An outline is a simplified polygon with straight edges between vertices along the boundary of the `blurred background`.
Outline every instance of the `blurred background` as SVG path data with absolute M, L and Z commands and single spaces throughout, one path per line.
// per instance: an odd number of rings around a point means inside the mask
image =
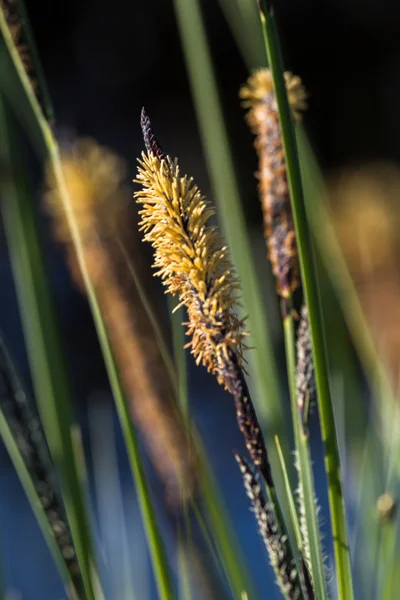
M 309 108 L 303 122 L 327 181 L 332 183 L 331 206 L 338 235 L 367 317 L 395 379 L 398 375 L 399 343 L 397 309 L 399 284 L 398 235 L 398 202 L 395 190 L 400 190 L 397 168 L 400 160 L 400 3 L 373 0 L 275 1 L 288 69 L 301 77 L 309 94 Z M 89 136 L 118 153 L 127 161 L 126 182 L 133 189 L 137 158 L 144 148 L 138 119 L 143 105 L 147 109 L 164 149 L 180 159 L 182 170 L 192 175 L 206 196 L 213 197 L 203 153 L 172 1 L 98 0 L 62 3 L 42 0 L 28 0 L 27 7 L 56 112 L 58 138 L 67 145 L 77 136 Z M 45 244 L 47 265 L 57 305 L 73 388 L 77 422 L 81 425 L 84 444 L 92 458 L 87 465 L 100 560 L 108 579 L 109 599 L 125 598 L 123 586 L 130 583 L 138 600 L 156 597 L 133 485 L 87 301 L 71 280 L 63 249 L 54 242 L 47 216 L 41 211 L 41 225 Z M 284 364 L 280 315 L 269 265 L 265 259 L 261 211 L 254 174 L 258 165 L 237 93 L 249 73 L 220 4 L 215 0 L 202 0 L 201 4 L 228 129 L 240 191 L 259 271 L 265 275 L 266 302 L 278 363 Z M 261 598 L 279 596 L 272 583 L 265 594 L 267 565 L 231 451 L 243 448 L 230 399 L 202 369 L 196 369 L 188 357 L 190 409 L 202 435 Z M 7 600 L 60 600 L 66 596 L 23 492 L 3 447 L 0 451 L 0 535 Z M 0 232 L 0 327 L 28 388 L 30 377 L 6 243 Z M 175 541 L 157 477 L 149 464 L 151 484 L 156 493 L 172 555 Z M 167 310 L 157 283 L 147 283 L 158 302 L 168 329 Z M 43 188 L 39 169 L 33 168 L 31 176 L 36 182 L 38 208 Z M 148 248 L 136 246 L 145 264 L 150 265 Z M 378 188 L 370 202 L 362 201 L 374 185 Z M 353 185 L 349 202 L 341 188 Z M 379 253 L 385 239 L 391 250 Z M 116 493 L 115 478 L 120 479 L 120 491 Z M 351 213 L 352 197 L 359 202 Z M 318 423 L 311 422 L 317 439 Z M 326 511 L 326 497 L 319 500 Z M 317 474 L 323 470 L 317 461 Z M 380 198 L 390 196 L 390 203 Z

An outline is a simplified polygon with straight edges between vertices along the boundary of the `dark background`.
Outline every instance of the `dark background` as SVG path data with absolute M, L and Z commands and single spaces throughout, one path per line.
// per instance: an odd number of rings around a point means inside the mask
M 28 0 L 27 6 L 55 108 L 60 139 L 68 141 L 79 135 L 89 135 L 123 155 L 129 163 L 130 179 L 135 176 L 135 161 L 143 147 L 139 123 L 140 108 L 145 104 L 165 149 L 180 157 L 184 170 L 191 173 L 206 194 L 210 191 L 171 1 L 158 0 L 132 1 L 127 0 L 66 2 Z M 279 0 L 276 4 L 286 55 L 286 67 L 302 77 L 310 96 L 305 124 L 325 172 L 378 159 L 400 160 L 400 4 L 395 1 L 362 0 L 311 1 Z M 63 594 L 56 575 L 49 567 L 49 559 L 18 483 L 3 450 L 1 464 L 0 536 L 8 585 L 23 592 L 23 600 L 58 600 Z M 232 143 L 239 182 L 248 220 L 256 233 L 261 231 L 261 216 L 253 173 L 256 168 L 256 159 L 238 98 L 238 88 L 246 80 L 247 72 L 216 0 L 203 0 L 202 5 Z M 192 370 L 193 408 L 211 450 L 245 549 L 253 564 L 256 582 L 262 590 L 265 574 L 264 561 L 251 517 L 247 512 L 244 494 L 238 494 L 239 479 L 231 456 L 231 448 L 242 445 L 235 428 L 233 411 L 214 383 L 197 370 Z M 77 403 L 84 434 L 87 428 L 86 400 L 90 394 L 107 390 L 106 378 L 86 302 L 71 284 L 61 250 L 56 248 L 45 230 L 48 261 L 62 323 L 75 385 Z M 29 376 L 10 270 L 4 244 L 0 240 L 0 325 L 27 381 Z M 137 509 L 121 446 L 121 458 L 126 508 L 133 534 L 128 536 L 132 552 L 139 557 L 143 534 L 138 531 Z M 141 564 L 147 564 L 148 558 L 141 554 L 133 570 L 138 576 Z

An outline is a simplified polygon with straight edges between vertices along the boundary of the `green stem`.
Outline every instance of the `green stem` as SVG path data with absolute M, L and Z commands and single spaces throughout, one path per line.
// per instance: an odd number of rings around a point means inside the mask
M 325 467 L 328 485 L 328 490 L 339 597 L 342 600 L 352 600 L 353 594 L 352 577 L 344 503 L 341 479 L 340 462 L 332 402 L 330 394 L 327 362 L 325 350 L 322 318 L 320 308 L 318 286 L 304 201 L 295 133 L 286 91 L 281 54 L 273 11 L 264 0 L 262 3 L 265 9 L 260 11 L 268 60 L 272 72 L 279 113 L 280 123 L 285 154 L 288 180 L 300 258 L 302 280 L 309 313 L 315 368 L 318 402 L 322 435 L 325 451 Z
M 34 75 L 37 80 L 39 87 L 40 99 L 44 112 L 49 123 L 53 123 L 55 118 L 54 110 L 41 63 L 34 38 L 24 0 L 17 0 L 17 10 L 24 38 L 27 44 L 34 69 Z
M 92 283 L 87 268 L 82 244 L 71 205 L 57 144 L 53 142 L 49 147 L 49 159 L 60 194 L 67 218 L 90 305 L 102 351 L 122 430 L 133 476 L 135 481 L 139 504 L 141 512 L 155 575 L 159 595 L 162 600 L 172 600 L 174 597 L 168 563 L 164 546 L 160 532 L 142 464 L 135 432 L 131 420 L 128 405 L 122 387 L 109 343 L 106 329 Z
M 254 339 L 253 344 L 258 351 L 249 353 L 250 366 L 255 376 L 254 383 L 257 387 L 256 399 L 259 416 L 271 426 L 270 430 L 280 435 L 282 440 L 286 440 L 283 412 L 280 400 L 277 368 L 265 314 L 265 310 L 252 258 L 252 254 L 239 194 L 235 171 L 226 128 L 200 6 L 198 0 L 174 0 L 175 10 L 181 38 L 205 156 L 223 229 L 232 254 L 233 261 L 241 280 L 245 309 L 249 316 L 249 328 Z M 276 449 L 271 442 L 271 452 L 277 465 Z
M 303 539 L 302 547 L 304 555 L 304 542 L 308 543 L 310 564 L 316 596 L 319 600 L 324 600 L 328 599 L 322 551 L 320 539 L 321 535 L 318 520 L 315 490 L 308 436 L 304 433 L 297 402 L 295 337 L 293 317 L 289 315 L 284 320 L 284 332 L 287 366 L 290 394 L 295 444 L 298 456 L 298 467 L 299 483 L 302 488 L 302 492 L 304 505 L 301 507 L 304 512 L 306 531 L 302 531 Z
M 94 600 L 91 573 L 93 558 L 88 522 L 71 435 L 72 418 L 70 389 L 64 358 L 59 339 L 55 308 L 47 280 L 36 219 L 25 180 L 23 163 L 11 112 L 0 95 L 0 133 L 2 154 L 11 173 L 12 180 L 3 182 L 4 197 L 2 203 L 2 210 L 25 336 L 36 395 L 45 432 L 54 463 L 60 474 L 62 493 L 87 597 Z M 18 182 L 18 188 L 14 187 L 13 182 Z
M 69 195 L 62 168 L 58 145 L 54 137 L 53 132 L 38 102 L 20 59 L 19 53 L 14 44 L 0 6 L 0 29 L 20 82 L 24 97 L 21 105 L 17 105 L 18 114 L 28 126 L 28 131 L 41 154 L 48 159 L 61 197 L 89 300 L 119 416 L 132 471 L 135 480 L 138 498 L 150 551 L 160 598 L 164 600 L 173 600 L 172 586 L 168 563 L 162 541 L 142 466 L 137 443 L 129 412 L 112 354 L 101 313 L 86 267 L 82 245 L 71 206 Z M 25 301 L 21 307 L 22 311 L 30 304 Z M 32 327 L 36 324 L 36 318 L 32 318 Z M 49 361 L 53 358 L 50 352 Z M 44 367 L 48 366 L 44 360 Z M 92 592 L 89 597 L 93 598 Z

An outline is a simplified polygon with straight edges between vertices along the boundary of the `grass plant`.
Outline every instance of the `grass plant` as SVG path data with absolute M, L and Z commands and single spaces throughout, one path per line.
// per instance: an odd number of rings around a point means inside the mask
M 242 93 L 259 160 L 259 186 L 269 267 L 276 279 L 276 294 L 270 290 L 271 302 L 280 303 L 286 364 L 279 364 L 255 262 L 229 136 L 200 1 L 174 0 L 173 4 L 215 204 L 205 199 L 194 180 L 162 146 L 144 109 L 140 118 L 144 142 L 134 189 L 144 240 L 152 245 L 154 265 L 167 293 L 178 299 L 169 303 L 172 336 L 169 341 L 148 293 L 121 221 L 113 220 L 122 204 L 119 159 L 94 144 L 89 157 L 77 152 L 71 179 L 71 163 L 58 144 L 54 111 L 23 0 L 0 0 L 0 177 L 1 211 L 42 432 L 34 437 L 27 396 L 11 362 L 5 343 L 0 345 L 0 433 L 69 596 L 78 600 L 109 600 L 110 590 L 124 589 L 124 598 L 141 600 L 129 573 L 129 538 L 123 530 L 123 564 L 105 578 L 92 532 L 93 520 L 82 464 L 87 462 L 83 444 L 77 452 L 74 434 L 75 419 L 70 380 L 50 280 L 47 272 L 29 163 L 47 172 L 55 227 L 67 251 L 72 277 L 86 295 L 95 326 L 134 484 L 157 593 L 159 599 L 206 600 L 254 600 L 275 594 L 288 600 L 352 600 L 356 597 L 393 600 L 398 596 L 399 533 L 396 509 L 399 484 L 396 395 L 363 311 L 331 222 L 321 172 L 299 121 L 307 96 L 299 78 L 284 72 L 274 5 L 266 0 L 218 1 L 250 73 Z M 225 505 L 231 498 L 224 496 L 192 413 L 188 353 L 199 368 L 206 368 L 227 393 L 247 455 L 234 451 L 243 485 L 236 493 L 246 495 L 261 539 L 258 551 L 271 565 L 261 591 L 253 584 L 250 565 Z M 119 487 L 116 430 L 93 418 L 91 436 L 96 486 L 101 519 L 106 519 L 109 499 L 124 529 L 124 493 Z M 161 480 L 174 478 L 181 494 L 172 508 L 162 496 L 156 498 L 149 473 Z M 323 443 L 323 477 L 319 479 L 314 463 L 317 440 L 310 407 L 314 407 Z M 150 471 L 137 434 L 158 450 L 149 454 L 155 471 Z M 375 399 L 367 410 L 360 365 Z M 286 409 L 280 371 L 285 373 L 291 408 Z M 322 505 L 326 494 L 330 510 L 321 524 L 318 492 Z M 327 577 L 326 554 L 333 554 L 332 581 Z M 84 212 L 78 195 L 83 191 L 90 195 Z M 113 472 L 107 483 L 100 478 L 103 466 Z M 353 509 L 357 515 L 349 535 L 348 517 Z M 349 398 L 361 416 L 355 424 Z M 155 391 L 162 377 L 167 383 L 158 395 Z M 52 493 L 51 511 L 44 490 Z M 104 440 L 108 455 L 100 457 Z M 349 489 L 349 478 L 359 469 Z M 132 285 L 133 297 L 125 292 Z

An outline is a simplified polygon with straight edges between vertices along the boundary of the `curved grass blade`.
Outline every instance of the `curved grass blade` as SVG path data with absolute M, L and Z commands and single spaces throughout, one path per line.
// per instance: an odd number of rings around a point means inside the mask
M 303 429 L 296 399 L 296 359 L 293 317 L 289 316 L 284 319 L 284 327 L 287 367 L 291 400 L 293 426 L 294 430 L 295 446 L 297 451 L 299 483 L 302 493 L 299 499 L 303 504 L 301 508 L 304 512 L 306 531 L 302 531 L 302 551 L 304 556 L 309 556 L 312 577 L 315 588 L 316 598 L 323 600 L 328 600 L 322 549 L 320 540 L 321 534 L 318 520 L 315 489 L 308 438 Z
M 162 600 L 172 600 L 174 597 L 170 572 L 167 558 L 145 475 L 141 459 L 135 432 L 131 420 L 128 405 L 123 390 L 110 345 L 108 341 L 106 328 L 101 313 L 87 269 L 79 233 L 70 203 L 68 192 L 62 169 L 58 148 L 54 142 L 49 148 L 50 154 L 50 161 L 63 203 L 88 297 L 105 363 L 123 434 L 128 457 L 135 482 L 141 512 L 155 575 L 159 595 Z
M 17 144 L 17 133 L 13 125 L 12 115 L 0 95 L 0 133 L 2 154 L 11 171 L 11 176 L 19 187 L 14 187 L 11 179 L 3 180 L 2 211 L 25 335 L 34 385 L 44 429 L 54 463 L 60 475 L 61 489 L 88 600 L 94 599 L 91 573 L 94 561 L 83 493 L 80 486 L 71 435 L 72 418 L 68 378 L 64 365 L 64 359 L 59 342 L 54 308 L 43 264 L 35 216 L 26 182 L 21 153 Z
M 9 102 L 28 136 L 39 157 L 43 158 L 47 155 L 46 144 L 46 139 L 43 135 L 43 131 L 39 123 L 46 120 L 43 113 L 22 62 L 17 48 L 14 43 L 2 8 L 0 3 L 0 69 L 1 75 L 0 84 L 0 88 Z
M 303 194 L 296 139 L 286 92 L 281 54 L 273 10 L 264 0 L 260 12 L 268 60 L 273 76 L 278 107 L 287 168 L 288 179 L 300 258 L 302 280 L 309 313 L 314 358 L 319 410 L 322 436 L 325 450 L 325 466 L 328 484 L 328 494 L 330 509 L 339 598 L 349 600 L 353 598 L 352 577 L 345 512 L 341 481 L 340 462 L 332 403 L 330 393 L 324 337 L 320 308 L 318 287 Z
M 21 454 L 2 410 L 0 408 L 0 435 L 2 439 L 32 508 L 33 512 L 42 532 L 54 561 L 67 588 L 73 590 L 73 586 L 71 578 L 63 557 L 53 535 L 50 525 L 38 496 L 30 474 L 25 465 L 24 459 Z
M 219 4 L 234 37 L 244 61 L 249 70 L 256 67 L 266 66 L 266 58 L 262 32 L 256 2 L 253 0 L 219 0 Z
M 54 470 L 39 419 L 30 405 L 29 398 L 19 377 L 0 333 L 0 411 L 1 415 L 0 432 L 17 473 L 24 488 L 30 503 L 66 585 L 72 590 L 76 589 L 76 595 L 81 596 L 83 589 L 82 581 L 68 523 L 65 516 L 65 510 L 60 499 L 54 475 Z M 60 569 L 60 559 L 62 564 Z
M 13 106 L 24 124 L 40 156 L 49 158 L 50 165 L 54 173 L 55 180 L 60 188 L 60 193 L 71 231 L 84 281 L 88 292 L 88 296 L 95 322 L 122 428 L 124 434 L 127 451 L 137 487 L 137 491 L 145 528 L 148 540 L 160 596 L 164 600 L 169 600 L 173 598 L 171 580 L 162 542 L 146 482 L 134 431 L 130 420 L 129 413 L 107 338 L 106 332 L 99 307 L 86 270 L 81 244 L 69 202 L 68 194 L 62 170 L 58 146 L 54 138 L 53 133 L 38 103 L 11 37 L 1 9 L 0 10 L 0 29 L 22 88 L 21 102 Z M 0 56 L 0 65 L 3 57 L 11 81 L 15 84 L 7 57 L 4 52 Z M 11 96 L 16 87 L 9 86 L 5 89 Z
M 254 377 L 254 385 L 258 387 L 255 396 L 260 419 L 268 422 L 269 427 L 286 439 L 282 405 L 279 396 L 279 387 L 276 364 L 269 335 L 265 312 L 253 263 L 249 239 L 238 192 L 235 172 L 213 70 L 200 8 L 198 0 L 174 0 L 175 10 L 184 51 L 191 88 L 207 163 L 224 232 L 232 253 L 232 258 L 241 280 L 245 309 L 249 316 L 249 327 L 253 335 L 252 342 L 258 351 L 249 353 L 250 368 Z M 271 444 L 272 459 L 277 463 L 275 446 Z

